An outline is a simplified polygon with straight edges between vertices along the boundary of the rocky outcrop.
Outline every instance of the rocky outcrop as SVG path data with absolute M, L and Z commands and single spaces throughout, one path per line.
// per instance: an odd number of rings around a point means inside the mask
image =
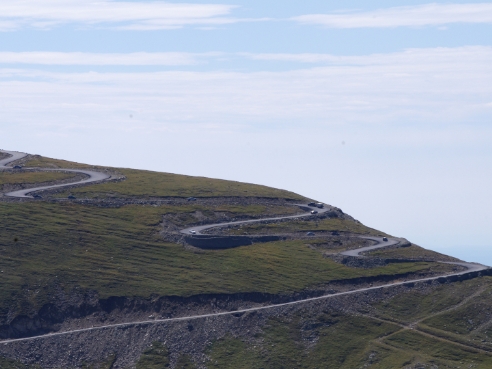
M 16 315 L 3 323 L 0 327 L 0 339 L 30 337 L 60 331 L 87 328 L 94 326 L 140 321 L 152 319 L 162 319 L 204 314 L 220 311 L 234 311 L 242 308 L 290 302 L 371 285 L 385 284 L 392 281 L 424 278 L 423 274 L 407 273 L 354 278 L 331 282 L 317 288 L 289 294 L 273 294 L 257 292 L 228 294 L 204 294 L 187 297 L 173 296 L 129 297 L 112 297 L 105 299 L 100 299 L 95 291 L 74 291 L 69 294 L 60 291 L 56 299 L 31 314 Z M 480 275 L 469 273 L 465 275 L 453 278 L 444 276 L 443 281 L 451 280 L 456 281 Z M 492 269 L 480 273 L 492 275 Z M 426 273 L 426 278 L 433 275 Z
M 162 342 L 170 352 L 171 367 L 174 367 L 180 355 L 186 354 L 191 356 L 196 367 L 202 369 L 206 368 L 208 360 L 207 350 L 214 341 L 228 336 L 237 337 L 245 341 L 254 342 L 269 319 L 287 317 L 299 314 L 308 318 L 322 313 L 357 314 L 361 311 L 365 313 L 371 305 L 402 293 L 413 291 L 430 291 L 444 283 L 472 278 L 485 274 L 492 275 L 491 270 L 454 277 L 442 277 L 437 280 L 391 286 L 379 289 L 373 289 L 360 293 L 317 300 L 313 300 L 300 304 L 277 306 L 262 310 L 206 317 L 202 317 L 172 321 L 154 322 L 148 317 L 146 322 L 113 327 L 104 327 L 58 335 L 44 336 L 43 338 L 0 344 L 0 355 L 29 364 L 35 364 L 45 368 L 71 368 L 80 367 L 85 363 L 101 363 L 113 357 L 113 369 L 133 367 L 142 353 L 155 341 Z M 112 298 L 105 301 L 106 310 L 116 309 L 123 311 L 135 308 L 145 308 L 145 303 L 118 298 Z M 206 301 L 212 311 L 220 311 L 223 304 L 227 305 L 228 297 L 217 295 L 215 298 L 211 296 L 197 296 L 190 298 L 197 303 Z M 165 300 L 158 299 L 153 302 L 169 304 L 174 299 L 177 304 L 184 306 L 189 302 L 188 298 L 166 298 Z M 271 296 L 260 294 L 245 294 L 244 297 L 260 302 Z M 287 298 L 293 299 L 295 296 L 285 296 L 279 300 Z

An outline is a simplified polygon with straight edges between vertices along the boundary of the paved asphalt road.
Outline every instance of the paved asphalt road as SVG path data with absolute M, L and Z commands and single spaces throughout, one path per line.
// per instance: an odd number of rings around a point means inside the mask
M 310 208 L 310 211 L 301 214 L 286 216 L 267 218 L 249 220 L 229 222 L 225 223 L 219 223 L 207 225 L 198 226 L 186 228 L 180 231 L 181 233 L 189 235 L 192 234 L 197 235 L 201 235 L 201 232 L 207 230 L 207 229 L 224 227 L 232 225 L 248 224 L 260 222 L 265 221 L 272 221 L 290 219 L 295 219 L 314 215 L 309 212 L 314 210 L 319 212 L 317 214 L 322 214 L 332 209 L 330 208 L 322 208 L 310 207 L 305 204 L 296 204 L 295 206 L 306 208 Z M 195 231 L 195 233 L 191 233 L 191 231 Z
M 105 173 L 87 170 L 69 169 L 54 169 L 42 168 L 44 169 L 35 168 L 47 172 L 67 172 L 84 174 L 88 176 L 88 178 L 79 181 L 56 185 L 44 186 L 14 191 L 5 194 L 5 196 L 23 198 L 33 198 L 30 194 L 38 191 L 76 185 L 102 181 L 110 178 L 111 176 Z M 3 170 L 12 169 L 12 167 L 7 167 L 6 165 L 27 156 L 27 154 L 18 152 L 0 150 L 0 152 L 6 153 L 12 156 L 2 160 L 0 160 L 0 171 Z M 26 170 L 31 168 L 22 168 Z
M 402 282 L 392 283 L 374 287 L 367 287 L 346 292 L 337 293 L 279 304 L 255 307 L 233 311 L 221 312 L 166 319 L 159 319 L 144 321 L 138 321 L 125 323 L 104 325 L 100 326 L 61 332 L 26 338 L 3 340 L 0 343 L 5 344 L 24 341 L 28 341 L 82 332 L 123 327 L 164 323 L 180 321 L 186 321 L 211 317 L 240 314 L 254 311 L 258 311 L 286 306 L 306 303 L 336 297 L 355 294 L 374 290 L 390 288 L 396 286 L 436 280 L 444 276 L 437 276 Z M 207 229 L 224 226 L 287 219 L 293 219 L 302 217 L 313 216 L 309 211 L 305 213 L 297 215 L 232 222 L 194 227 L 184 229 L 180 232 L 189 235 L 191 230 L 195 230 L 195 235 Z M 360 257 L 360 253 L 398 244 L 399 240 L 391 239 L 384 241 L 379 237 L 364 237 L 377 243 L 372 246 L 342 252 L 342 255 Z M 458 276 L 489 269 L 489 267 L 480 264 L 461 262 L 444 262 L 453 265 L 459 265 L 467 268 L 466 270 L 446 275 L 447 276 Z M 14 156 L 0 161 L 0 170 L 4 169 L 6 164 L 23 157 L 24 154 L 13 152 L 6 152 Z M 41 188 L 26 190 L 22 197 L 26 197 L 27 193 L 42 189 Z M 330 210 L 330 208 L 316 209 L 320 214 Z M 91 181 L 87 180 L 78 183 L 85 183 L 102 180 L 102 177 Z M 91 175 L 99 172 L 81 171 L 86 174 Z M 42 188 L 43 189 L 53 188 L 58 186 L 47 186 Z M 304 208 L 308 208 L 308 205 L 298 205 Z
M 346 251 L 339 253 L 342 255 L 356 257 L 361 257 L 361 253 L 395 245 L 396 245 L 401 241 L 389 238 L 388 241 L 384 241 L 382 237 L 373 237 L 361 236 L 360 238 L 372 240 L 377 243 L 374 245 Z M 476 263 L 462 262 L 440 262 L 446 264 L 457 265 L 467 268 L 463 271 L 452 275 L 461 275 L 473 272 L 484 270 L 490 267 Z
M 11 156 L 4 159 L 0 160 L 0 170 L 5 169 L 9 169 L 9 167 L 6 167 L 6 165 L 17 160 L 24 158 L 27 154 L 19 152 L 10 151 L 0 150 L 0 152 L 11 155 Z
M 379 237 L 360 237 L 362 238 L 371 240 L 376 242 L 376 244 L 372 246 L 363 247 L 358 249 L 344 251 L 340 254 L 347 256 L 351 256 L 355 257 L 360 256 L 360 254 L 367 251 L 371 251 L 385 247 L 394 246 L 392 245 L 396 245 L 401 241 L 394 239 L 388 239 L 388 241 L 384 241 L 383 238 Z
M 258 311 L 305 303 L 354 294 L 376 290 L 385 289 L 403 285 L 411 285 L 415 283 L 437 280 L 444 276 L 437 276 L 387 284 L 373 287 L 368 287 L 350 291 L 337 293 L 299 300 L 290 302 L 271 305 L 255 307 L 233 311 L 220 312 L 200 315 L 196 315 L 165 319 L 160 319 L 114 324 L 105 325 L 94 327 L 54 333 L 43 335 L 25 338 L 4 340 L 0 341 L 1 344 L 34 340 L 72 334 L 75 333 L 134 326 L 145 325 L 150 325 L 164 323 L 183 321 L 187 321 L 212 317 L 241 314 L 249 312 Z M 458 276 L 487 269 L 490 267 L 472 263 L 450 262 L 445 262 L 448 264 L 460 265 L 468 268 L 467 270 L 446 275 L 447 276 Z M 387 247 L 387 244 L 381 243 L 379 247 Z

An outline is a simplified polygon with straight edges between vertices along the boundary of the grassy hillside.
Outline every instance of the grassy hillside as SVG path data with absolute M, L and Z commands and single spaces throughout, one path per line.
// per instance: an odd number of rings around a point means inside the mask
M 231 181 L 207 178 L 139 170 L 117 168 L 113 169 L 127 177 L 125 181 L 116 183 L 112 182 L 84 187 L 69 191 L 80 197 L 130 196 L 149 197 L 236 197 L 251 197 L 280 198 L 300 201 L 305 200 L 303 196 L 287 191 L 260 185 Z M 26 162 L 25 166 L 32 167 L 69 168 L 98 168 L 82 164 L 36 156 Z
M 108 195 L 117 196 L 171 197 L 250 197 L 281 198 L 301 201 L 305 199 L 302 196 L 286 191 L 263 186 L 232 181 L 221 180 L 199 177 L 126 169 L 117 170 L 126 177 L 125 181 L 117 183 L 108 183 L 97 185 L 90 187 L 79 188 L 73 191 L 79 196 L 86 197 L 91 197 Z
M 206 364 L 209 369 L 297 368 L 308 369 L 323 368 L 344 369 L 363 368 L 386 369 L 404 368 L 408 369 L 425 368 L 453 369 L 464 368 L 487 369 L 492 367 L 492 277 L 477 279 L 445 285 L 438 288 L 408 292 L 374 305 L 374 315 L 351 315 L 331 311 L 315 315 L 310 311 L 300 312 L 295 315 L 271 320 L 252 342 L 230 337 L 216 341 L 209 350 L 210 361 Z
M 0 187 L 6 184 L 32 184 L 46 182 L 62 180 L 75 177 L 75 174 L 68 173 L 46 172 L 8 172 L 0 171 Z
M 98 206 L 66 201 L 42 201 L 0 202 L 2 229 L 0 233 L 0 318 L 6 321 L 6 315 L 33 314 L 62 290 L 68 297 L 75 290 L 95 290 L 100 298 L 115 296 L 140 297 L 252 292 L 291 293 L 322 286 L 329 282 L 373 276 L 392 276 L 411 273 L 449 272 L 453 266 L 426 261 L 389 264 L 383 267 L 353 268 L 336 262 L 323 254 L 329 249 L 333 252 L 358 246 L 360 239 L 346 234 L 384 235 L 353 220 L 336 218 L 252 225 L 228 229 L 231 234 L 303 233 L 309 231 L 340 232 L 345 234 L 334 240 L 301 237 L 225 250 L 199 250 L 168 241 L 162 236 L 163 228 L 178 229 L 202 222 L 215 222 L 226 219 L 295 214 L 299 208 L 286 205 L 286 200 L 304 201 L 300 195 L 263 186 L 204 178 L 126 169 L 110 168 L 112 172 L 126 175 L 126 180 L 82 187 L 70 191 L 78 198 L 135 197 L 213 197 L 218 201 L 202 202 L 177 202 L 167 205 L 124 205 L 122 201 L 113 207 Z M 303 311 L 270 319 L 257 335 L 246 339 L 230 335 L 213 342 L 208 351 L 207 368 L 274 368 L 348 368 L 492 368 L 492 350 L 492 278 L 487 277 L 433 288 L 420 289 L 381 301 L 370 301 L 364 310 L 352 315 L 347 310 Z M 138 369 L 170 367 L 169 346 L 156 342 L 144 352 L 136 365 Z M 65 173 L 20 173 L 0 176 L 0 185 L 43 182 L 67 178 Z M 378 251 L 377 256 L 391 258 L 406 257 L 436 258 L 441 256 L 414 246 Z M 83 168 L 92 166 L 32 156 L 25 164 L 31 166 Z M 241 202 L 221 201 L 225 197 L 282 199 L 278 202 Z M 177 369 L 196 368 L 190 356 L 177 357 Z M 0 368 L 28 369 L 18 363 L 0 358 Z M 112 356 L 100 368 L 111 368 Z
M 363 224 L 346 219 L 331 218 L 327 219 L 315 220 L 309 219 L 290 221 L 284 221 L 279 223 L 244 225 L 231 229 L 226 233 L 235 234 L 273 234 L 297 232 L 307 232 L 311 231 L 316 232 L 330 232 L 334 231 L 354 233 L 364 235 L 386 235 L 385 233 L 365 226 Z
M 459 259 L 442 254 L 429 250 L 423 248 L 412 244 L 411 246 L 388 249 L 377 250 L 369 253 L 370 257 L 378 257 L 392 259 L 424 259 L 431 260 L 452 261 L 456 261 Z
M 0 260 L 3 282 L 0 288 L 0 297 L 2 312 L 15 301 L 21 306 L 27 300 L 38 307 L 47 299 L 54 285 L 63 286 L 67 291 L 75 287 L 97 290 L 101 297 L 118 296 L 148 296 L 152 294 L 185 296 L 204 293 L 227 293 L 259 291 L 273 293 L 293 291 L 335 280 L 377 275 L 389 275 L 408 272 L 422 272 L 438 267 L 428 263 L 412 263 L 396 264 L 374 269 L 354 269 L 335 263 L 307 245 L 304 241 L 275 242 L 225 250 L 196 253 L 186 250 L 182 245 L 165 242 L 158 233 L 163 214 L 173 213 L 191 214 L 199 210 L 206 210 L 199 206 L 126 206 L 119 208 L 102 208 L 71 203 L 57 204 L 41 202 L 31 202 L 22 204 L 0 203 L 0 216 L 3 220 L 3 230 L 0 234 L 0 250 L 3 256 Z M 240 208 L 223 205 L 219 210 L 229 212 L 233 215 L 248 213 L 268 213 L 267 209 L 256 206 Z

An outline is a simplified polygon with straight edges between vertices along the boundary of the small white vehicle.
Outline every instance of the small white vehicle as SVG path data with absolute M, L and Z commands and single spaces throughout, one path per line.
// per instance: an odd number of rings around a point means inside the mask
M 193 230 L 188 231 L 192 234 L 196 234 L 196 232 L 197 231 Z

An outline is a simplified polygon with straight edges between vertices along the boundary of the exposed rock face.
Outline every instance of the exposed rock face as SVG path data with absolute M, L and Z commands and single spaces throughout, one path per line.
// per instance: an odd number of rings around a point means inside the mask
M 164 297 L 154 296 L 146 298 L 112 297 L 105 299 L 100 299 L 95 291 L 83 291 L 77 290 L 67 294 L 60 289 L 51 303 L 45 305 L 38 311 L 34 311 L 28 315 L 16 315 L 11 311 L 10 317 L 0 325 L 0 339 L 11 339 L 36 336 L 44 334 L 77 329 L 82 329 L 98 326 L 143 321 L 151 319 L 164 319 L 231 311 L 264 305 L 280 304 L 354 289 L 359 289 L 369 285 L 385 284 L 393 280 L 407 280 L 422 277 L 421 275 L 412 273 L 404 273 L 393 275 L 387 275 L 339 280 L 314 289 L 290 294 L 276 295 L 258 292 L 230 294 L 212 294 L 196 295 L 188 297 L 168 296 Z M 442 281 L 455 280 L 467 277 L 443 277 Z M 477 276 L 471 272 L 470 277 Z M 492 269 L 486 273 L 492 274 Z
M 0 354 L 27 364 L 38 364 L 45 368 L 57 368 L 80 367 L 82 363 L 100 363 L 115 355 L 114 369 L 132 367 L 145 349 L 155 341 L 163 342 L 169 350 L 172 368 L 181 354 L 189 354 L 198 368 L 204 368 L 207 361 L 206 350 L 213 341 L 228 336 L 237 337 L 252 343 L 270 318 L 287 317 L 300 312 L 307 320 L 320 314 L 337 312 L 347 314 L 370 313 L 371 304 L 411 290 L 431 290 L 440 284 L 461 279 L 476 277 L 479 273 L 458 277 L 443 277 L 436 281 L 421 283 L 412 283 L 368 291 L 361 293 L 318 300 L 292 305 L 274 307 L 258 311 L 233 313 L 225 315 L 197 318 L 168 322 L 147 322 L 139 324 L 96 329 L 70 333 L 65 335 L 56 335 L 24 341 L 14 342 L 0 345 Z M 106 302 L 108 310 L 116 306 L 121 311 L 135 308 L 144 309 L 151 307 L 138 301 L 111 299 Z M 235 305 L 224 298 L 194 297 L 202 302 L 208 301 L 210 311 L 218 311 L 225 305 Z M 251 300 L 263 301 L 266 297 L 256 293 L 256 296 L 249 296 Z M 162 300 L 158 299 L 155 306 L 166 303 L 172 305 L 170 300 Z M 177 306 L 191 306 L 182 302 L 186 299 L 176 299 Z M 235 306 L 244 306 L 245 302 L 237 300 Z
M 365 269 L 381 267 L 388 265 L 389 261 L 387 259 L 377 258 L 366 258 L 350 256 L 346 256 L 338 254 L 334 255 L 331 255 L 330 258 L 335 261 L 344 265 L 357 268 L 367 268 Z

